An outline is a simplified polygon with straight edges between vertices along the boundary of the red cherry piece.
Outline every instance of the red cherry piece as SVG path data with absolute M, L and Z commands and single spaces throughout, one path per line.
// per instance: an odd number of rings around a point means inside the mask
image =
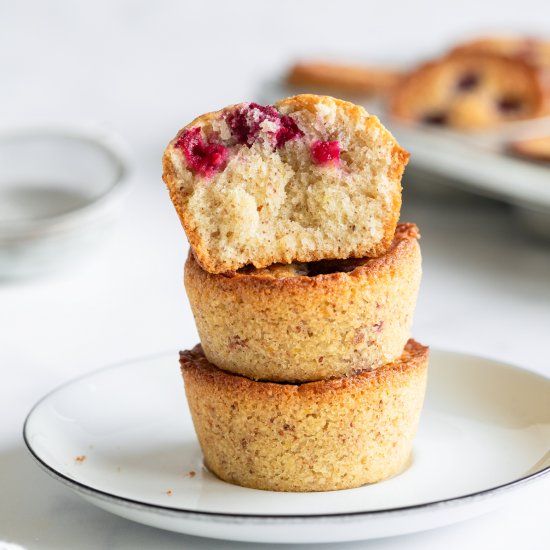
M 278 123 L 280 115 L 273 106 L 264 106 L 254 103 L 238 107 L 237 109 L 227 115 L 226 121 L 235 140 L 240 144 L 245 144 L 250 148 L 260 133 L 262 123 L 266 120 L 273 122 Z
M 275 124 L 278 129 L 274 132 L 269 132 L 272 137 L 274 147 L 277 148 L 281 147 L 288 141 L 304 134 L 298 127 L 295 121 L 290 116 L 281 116 L 279 112 L 272 106 L 263 106 L 256 103 L 252 103 L 238 107 L 226 116 L 226 121 L 233 137 L 237 143 L 251 147 L 258 138 L 265 120 Z
M 302 137 L 304 134 L 299 128 L 297 124 L 294 119 L 287 115 L 283 115 L 280 120 L 281 124 L 281 129 L 277 132 L 276 141 L 276 147 L 279 148 L 285 145 L 289 141 L 294 139 L 298 137 Z
M 323 165 L 330 163 L 338 163 L 340 158 L 340 146 L 338 141 L 315 141 L 311 146 L 311 152 L 313 160 L 316 164 Z
M 184 131 L 175 143 L 175 147 L 182 150 L 186 159 L 189 169 L 194 172 L 206 177 L 212 176 L 214 173 L 222 171 L 225 167 L 227 163 L 229 152 L 227 148 L 221 144 L 204 142 L 200 127 L 196 127 Z

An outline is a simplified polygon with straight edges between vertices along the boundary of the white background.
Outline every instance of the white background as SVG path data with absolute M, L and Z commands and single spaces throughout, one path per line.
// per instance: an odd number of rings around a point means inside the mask
M 0 284 L 0 538 L 32 548 L 219 548 L 223 543 L 158 531 L 114 517 L 87 504 L 39 471 L 24 451 L 20 434 L 25 414 L 37 399 L 59 384 L 95 368 L 132 357 L 191 346 L 198 340 L 182 286 L 182 270 L 187 244 L 160 178 L 160 158 L 166 142 L 195 115 L 238 101 L 254 99 L 262 82 L 280 73 L 295 58 L 311 56 L 405 62 L 432 55 L 459 38 L 488 30 L 522 30 L 537 34 L 549 32 L 550 6 L 547 1 L 497 2 L 464 1 L 368 2 L 333 1 L 223 2 L 12 2 L 0 1 L 0 129 L 22 123 L 100 121 L 123 136 L 135 151 L 136 169 L 133 188 L 117 229 L 104 247 L 70 269 L 45 278 Z M 407 191 L 403 219 L 419 223 L 423 234 L 424 276 L 413 335 L 423 343 L 503 359 L 550 376 L 548 337 L 550 333 L 550 246 L 523 233 L 505 206 L 460 195 L 434 198 Z M 542 549 L 550 546 L 550 484 L 546 480 L 517 497 L 517 503 L 479 519 L 451 527 L 405 537 L 352 544 L 348 548 L 457 548 Z M 228 548 L 242 548 L 246 545 L 225 543 Z

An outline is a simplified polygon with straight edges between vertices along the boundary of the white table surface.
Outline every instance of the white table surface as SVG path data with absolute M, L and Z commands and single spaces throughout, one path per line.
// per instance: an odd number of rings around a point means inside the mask
M 105 245 L 68 270 L 44 278 L 0 284 L 0 540 L 38 549 L 251 548 L 259 546 L 200 539 L 148 528 L 111 515 L 88 504 L 39 470 L 24 449 L 20 431 L 25 415 L 38 398 L 66 380 L 119 360 L 191 346 L 198 340 L 182 284 L 182 268 L 187 245 L 160 178 L 160 157 L 166 141 L 195 114 L 253 97 L 261 82 L 283 68 L 292 58 L 323 53 L 346 58 L 409 59 L 423 56 L 465 34 L 490 28 L 521 29 L 542 32 L 550 14 L 547 1 L 484 3 L 466 0 L 451 4 L 434 1 L 372 4 L 343 2 L 204 2 L 186 5 L 182 2 L 0 2 L 0 128 L 28 122 L 99 120 L 123 135 L 136 153 L 136 177 L 119 225 Z M 550 245 L 524 235 L 503 205 L 460 195 L 432 199 L 414 192 L 411 181 L 402 219 L 418 222 L 423 234 L 424 276 L 413 333 L 422 343 L 499 358 L 550 376 L 548 341 L 550 333 Z M 550 482 L 548 478 L 518 492 L 514 504 L 469 522 L 414 535 L 346 545 L 329 545 L 325 548 L 445 549 L 463 548 L 542 549 L 550 546 Z

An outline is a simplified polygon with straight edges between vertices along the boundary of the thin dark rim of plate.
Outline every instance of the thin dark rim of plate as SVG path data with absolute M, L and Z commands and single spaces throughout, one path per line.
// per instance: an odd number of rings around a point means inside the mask
M 104 501 L 122 503 L 130 507 L 156 511 L 171 515 L 194 517 L 229 519 L 280 520 L 309 520 L 333 518 L 346 518 L 363 517 L 405 513 L 451 505 L 457 505 L 470 501 L 499 494 L 526 484 L 550 473 L 550 465 L 530 474 L 506 483 L 464 495 L 417 504 L 391 508 L 352 512 L 313 514 L 249 514 L 202 511 L 158 505 L 113 494 L 90 486 L 70 478 L 52 467 L 36 454 L 27 438 L 27 424 L 36 409 L 52 395 L 64 388 L 100 372 L 118 368 L 128 364 L 160 358 L 169 354 L 164 352 L 117 363 L 88 373 L 71 380 L 57 387 L 42 397 L 30 410 L 23 424 L 23 440 L 29 452 L 38 465 L 50 475 L 80 493 L 93 495 Z M 507 363 L 485 357 L 447 350 L 431 349 L 437 353 L 448 353 L 468 359 L 482 360 L 519 371 L 524 374 L 550 381 L 544 376 Z

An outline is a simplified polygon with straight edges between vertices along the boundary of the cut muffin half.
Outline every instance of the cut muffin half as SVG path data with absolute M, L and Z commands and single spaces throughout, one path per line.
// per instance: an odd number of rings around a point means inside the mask
M 382 255 L 390 245 L 399 216 L 401 201 L 401 177 L 409 156 L 376 118 L 359 106 L 325 96 L 300 95 L 283 100 L 272 107 L 243 103 L 201 116 L 182 129 L 167 147 L 163 159 L 163 177 L 197 260 L 204 269 L 212 273 L 234 271 L 248 264 L 261 268 L 277 263 L 305 262 Z

